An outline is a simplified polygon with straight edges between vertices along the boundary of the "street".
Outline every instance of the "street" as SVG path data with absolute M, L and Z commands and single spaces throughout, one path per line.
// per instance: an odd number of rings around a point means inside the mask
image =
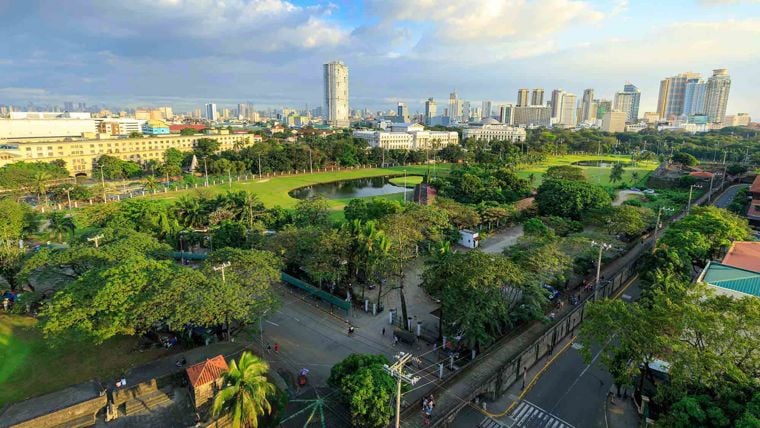
M 744 187 L 749 186 L 746 184 L 738 184 L 729 187 L 717 198 L 713 201 L 713 205 L 717 206 L 719 208 L 724 208 L 728 207 L 731 203 L 739 190 Z

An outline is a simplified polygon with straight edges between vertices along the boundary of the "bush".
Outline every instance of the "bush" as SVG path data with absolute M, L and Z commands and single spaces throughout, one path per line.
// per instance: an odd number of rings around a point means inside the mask
M 583 226 L 581 222 L 556 216 L 546 216 L 541 219 L 545 225 L 553 229 L 556 234 L 563 237 L 573 233 L 581 232 L 583 230 Z

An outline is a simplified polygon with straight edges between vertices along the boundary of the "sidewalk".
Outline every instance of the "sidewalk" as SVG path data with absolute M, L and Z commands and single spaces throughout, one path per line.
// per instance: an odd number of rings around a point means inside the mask
M 640 424 L 640 417 L 634 404 L 631 396 L 630 395 L 626 398 L 620 397 L 614 397 L 613 400 L 606 403 L 606 420 L 608 428 L 637 428 Z

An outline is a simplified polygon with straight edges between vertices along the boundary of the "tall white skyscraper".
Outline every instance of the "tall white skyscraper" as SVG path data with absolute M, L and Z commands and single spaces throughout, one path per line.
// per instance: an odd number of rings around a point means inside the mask
M 429 98 L 425 103 L 425 125 L 431 125 L 434 116 L 436 116 L 437 108 L 436 104 L 433 98 Z
M 543 101 L 544 91 L 542 88 L 535 88 L 537 89 L 533 89 L 531 101 L 531 105 L 538 106 L 539 106 L 543 105 Z
M 705 109 L 710 121 L 720 123 L 724 121 L 731 83 L 731 79 L 727 69 L 715 69 L 712 76 L 708 79 L 705 100 Z
M 684 100 L 684 108 L 683 115 L 687 116 L 694 115 L 701 115 L 705 114 L 705 106 L 706 108 L 705 100 L 707 85 L 702 79 L 690 79 L 686 84 Z
M 350 126 L 349 117 L 348 94 L 349 89 L 348 78 L 348 69 L 344 63 L 340 61 L 334 61 L 323 65 L 324 75 L 324 102 L 326 113 L 326 123 L 333 127 L 343 128 Z
M 562 98 L 564 91 L 561 89 L 556 89 L 552 91 L 551 100 L 551 115 L 552 119 L 558 120 L 560 116 L 561 104 Z
M 212 121 L 216 121 L 219 119 L 217 111 L 217 105 L 214 103 L 209 103 L 205 104 L 205 116 L 207 120 Z
M 404 123 L 409 121 L 409 117 L 408 108 L 406 104 L 400 101 L 397 105 L 397 120 L 398 122 L 402 122 Z

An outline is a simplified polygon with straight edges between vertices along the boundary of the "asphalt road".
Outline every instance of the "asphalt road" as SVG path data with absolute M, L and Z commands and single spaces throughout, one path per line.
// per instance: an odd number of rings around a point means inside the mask
M 720 208 L 725 208 L 730 205 L 738 191 L 742 188 L 749 186 L 746 184 L 737 184 L 739 185 L 734 185 L 726 189 L 726 191 L 716 199 L 715 199 L 712 204 Z
M 611 376 L 600 362 L 600 348 L 592 348 L 592 359 L 589 365 L 585 363 L 580 353 L 581 344 L 573 343 L 551 365 L 525 396 L 523 401 L 517 405 L 509 416 L 518 421 L 517 427 L 534 427 L 571 426 L 579 428 L 607 426 L 605 404 L 607 394 L 613 384 Z M 637 299 L 640 293 L 637 283 L 633 283 L 621 296 L 622 300 L 631 301 Z M 531 417 L 525 418 L 526 406 L 520 407 L 525 402 L 533 409 Z

